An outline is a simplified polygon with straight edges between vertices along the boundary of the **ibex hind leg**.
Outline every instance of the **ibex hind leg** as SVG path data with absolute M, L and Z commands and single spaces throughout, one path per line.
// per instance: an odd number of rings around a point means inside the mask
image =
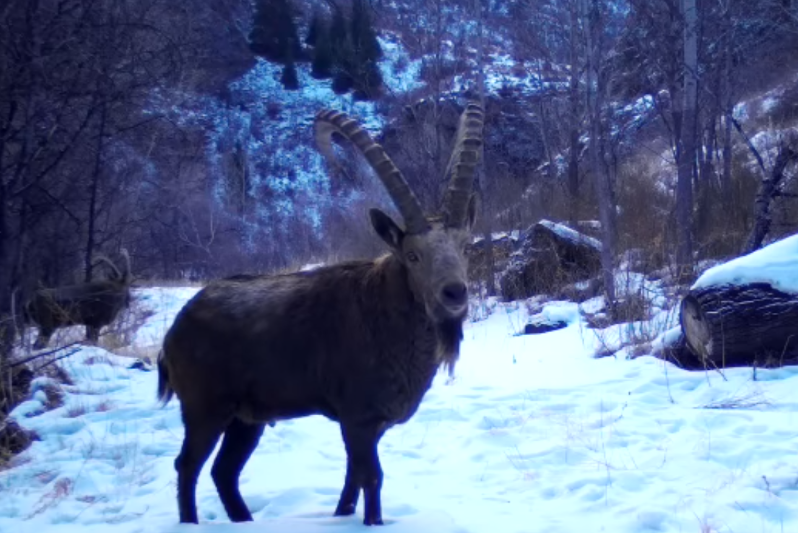
M 241 495 L 239 488 L 239 480 L 240 474 L 249 458 L 256 448 L 264 430 L 264 424 L 248 424 L 235 418 L 226 429 L 221 447 L 211 470 L 211 474 L 217 489 L 220 498 L 231 521 L 236 522 L 252 521 L 252 516 Z
M 182 404 L 182 410 L 185 434 L 181 451 L 175 462 L 178 478 L 177 490 L 179 514 L 181 523 L 198 523 L 196 504 L 196 484 L 201 470 L 216 445 L 230 418 L 219 414 L 199 411 L 195 413 L 191 412 Z

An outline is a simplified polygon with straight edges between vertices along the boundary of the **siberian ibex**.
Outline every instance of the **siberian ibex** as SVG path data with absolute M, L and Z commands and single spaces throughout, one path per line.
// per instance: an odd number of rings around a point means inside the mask
M 110 324 L 115 320 L 119 312 L 130 303 L 130 284 L 131 280 L 130 259 L 127 250 L 123 248 L 121 254 L 124 260 L 124 269 L 122 273 L 106 256 L 98 255 L 94 260 L 106 263 L 113 272 L 109 279 L 51 288 L 43 288 L 36 291 L 24 307 L 24 319 L 26 323 L 34 323 L 39 327 L 39 334 L 33 346 L 37 350 L 47 346 L 54 331 L 59 328 L 76 325 L 84 325 L 86 329 L 86 339 L 92 342 L 97 342 L 101 328 Z
M 185 433 L 182 448 L 175 462 L 180 522 L 197 523 L 195 488 L 199 473 L 223 433 L 225 437 L 210 473 L 229 518 L 235 522 L 253 520 L 238 487 L 239 474 L 258 444 L 266 423 L 318 414 L 339 423 L 348 460 L 343 488 L 334 515 L 354 515 L 361 490 L 364 494 L 364 524 L 383 524 L 380 494 L 383 478 L 378 452 L 378 441 L 390 427 L 407 422 L 414 414 L 440 366 L 451 369 L 458 358 L 464 320 L 468 312 L 467 261 L 464 253 L 477 212 L 472 186 L 482 144 L 483 110 L 470 103 L 462 113 L 450 162 L 451 177 L 440 214 L 428 217 L 400 171 L 382 149 L 356 122 L 340 112 L 324 110 L 316 114 L 315 133 L 321 152 L 332 157 L 331 138 L 334 132 L 353 142 L 382 181 L 404 221 L 403 228 L 378 208 L 370 211 L 371 224 L 391 252 L 375 260 L 347 262 L 304 272 L 269 276 L 239 276 L 214 281 L 200 291 L 182 308 L 165 337 L 158 363 L 158 396 L 165 404 L 175 393 L 180 401 Z

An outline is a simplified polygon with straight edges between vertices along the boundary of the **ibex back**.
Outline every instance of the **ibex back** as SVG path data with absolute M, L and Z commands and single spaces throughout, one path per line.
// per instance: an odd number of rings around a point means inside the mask
M 129 253 L 122 248 L 121 254 L 124 260 L 124 269 L 122 273 L 107 257 L 101 256 L 95 258 L 109 265 L 114 274 L 108 279 L 52 288 L 38 289 L 25 305 L 24 312 L 25 322 L 31 322 L 37 325 L 39 329 L 38 337 L 34 344 L 35 349 L 46 348 L 55 329 L 76 325 L 84 325 L 86 329 L 86 339 L 92 342 L 97 342 L 101 328 L 112 323 L 120 311 L 129 305 L 130 299 L 129 289 L 131 278 Z
M 466 247 L 477 209 L 471 187 L 482 144 L 483 113 L 480 107 L 470 103 L 462 115 L 449 168 L 452 175 L 440 215 L 427 217 L 401 172 L 361 127 L 341 112 L 323 111 L 317 115 L 316 133 L 321 152 L 331 157 L 331 137 L 335 132 L 350 140 L 363 154 L 382 181 L 403 218 L 404 229 L 379 209 L 370 210 L 371 224 L 391 252 L 373 261 L 347 262 L 310 271 L 274 276 L 237 276 L 212 282 L 183 307 L 166 336 L 159 362 L 159 397 L 167 402 L 174 392 L 180 400 L 185 433 L 182 449 L 174 464 L 178 475 L 178 505 L 181 522 L 197 522 L 195 488 L 199 472 L 222 435 L 224 439 L 211 471 L 220 498 L 232 522 L 253 519 L 239 492 L 238 478 L 268 422 L 318 414 L 339 422 L 348 459 L 344 484 L 334 515 L 353 515 L 362 489 L 364 496 L 364 524 L 383 524 L 380 497 L 383 475 L 377 450 L 379 440 L 389 428 L 412 418 L 440 366 L 451 368 L 457 360 L 468 303 Z

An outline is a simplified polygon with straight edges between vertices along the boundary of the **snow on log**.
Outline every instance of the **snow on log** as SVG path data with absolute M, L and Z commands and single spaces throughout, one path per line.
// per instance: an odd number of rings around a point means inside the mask
M 564 225 L 547 220 L 542 220 L 529 228 L 523 236 L 520 248 L 510 259 L 508 266 L 501 275 L 501 295 L 505 301 L 527 298 L 534 295 L 544 293 L 555 293 L 567 285 L 592 278 L 600 272 L 601 243 L 597 239 L 587 236 Z
M 707 270 L 696 282 L 682 301 L 680 312 L 680 322 L 687 344 L 691 351 L 710 367 L 714 365 L 720 368 L 734 366 L 777 366 L 798 361 L 798 253 L 798 235 L 774 243 L 762 249 Z

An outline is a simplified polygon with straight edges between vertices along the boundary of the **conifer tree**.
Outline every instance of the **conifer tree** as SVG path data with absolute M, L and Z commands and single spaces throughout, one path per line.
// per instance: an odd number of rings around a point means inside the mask
M 364 61 L 370 60 L 379 61 L 383 55 L 365 0 L 353 0 L 352 8 L 351 31 L 353 46 L 356 55 Z
M 365 0 L 354 0 L 352 7 L 351 35 L 353 56 L 352 61 L 354 68 L 353 75 L 354 99 L 359 100 L 372 100 L 380 94 L 383 83 L 382 76 L 377 62 L 382 58 L 382 50 L 372 23 Z
M 320 11 L 316 9 L 314 10 L 309 24 L 308 33 L 305 40 L 305 44 L 313 47 L 317 45 L 318 38 L 320 27 L 325 25 L 323 17 Z
M 325 20 L 319 17 L 311 27 L 315 26 L 314 33 L 314 45 L 311 70 L 311 76 L 317 79 L 327 79 L 333 77 L 333 67 L 334 59 L 329 26 Z
M 348 31 L 346 18 L 340 8 L 334 11 L 332 23 L 330 30 L 330 42 L 332 54 L 332 72 L 333 76 L 332 89 L 337 94 L 344 94 L 350 91 L 353 85 L 353 56 L 350 36 Z
M 292 62 L 302 57 L 302 51 L 290 0 L 257 0 L 253 28 L 250 34 L 250 49 L 257 55 L 261 56 L 270 61 L 282 64 L 287 64 L 290 56 Z

